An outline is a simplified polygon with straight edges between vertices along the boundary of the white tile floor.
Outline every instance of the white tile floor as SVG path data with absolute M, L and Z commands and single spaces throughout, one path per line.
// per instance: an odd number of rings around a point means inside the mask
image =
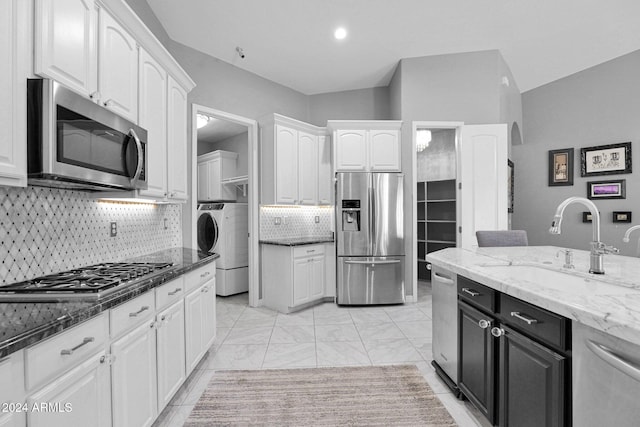
M 409 363 L 417 365 L 427 381 L 460 426 L 482 427 L 485 423 L 469 403 L 457 400 L 437 376 L 431 366 L 431 295 L 429 282 L 421 282 L 419 286 L 419 302 L 402 305 L 365 307 L 340 307 L 332 303 L 326 303 L 292 314 L 287 315 L 263 308 L 249 308 L 247 293 L 229 297 L 217 297 L 217 335 L 215 343 L 206 356 L 160 416 L 154 426 L 182 426 L 216 370 L 239 369 L 256 369 L 372 365 Z

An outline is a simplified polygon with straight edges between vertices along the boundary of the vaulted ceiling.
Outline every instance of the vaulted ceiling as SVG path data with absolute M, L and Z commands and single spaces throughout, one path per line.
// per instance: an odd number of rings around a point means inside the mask
M 640 48 L 640 31 L 638 27 L 640 0 L 274 0 L 147 0 L 150 6 L 173 40 L 308 95 L 388 85 L 399 59 L 441 54 L 498 49 L 511 69 L 519 88 L 523 92 L 630 52 Z M 336 40 L 332 34 L 339 25 L 345 27 L 349 33 L 344 40 Z M 245 58 L 239 56 L 236 47 L 242 48 Z

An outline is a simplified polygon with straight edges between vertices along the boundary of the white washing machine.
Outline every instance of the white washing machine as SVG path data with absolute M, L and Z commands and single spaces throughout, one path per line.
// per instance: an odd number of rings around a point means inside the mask
M 220 258 L 216 262 L 216 294 L 222 296 L 232 295 L 248 291 L 248 207 L 246 203 L 203 203 L 198 206 L 197 237 L 199 249 L 205 252 L 214 252 L 219 254 Z

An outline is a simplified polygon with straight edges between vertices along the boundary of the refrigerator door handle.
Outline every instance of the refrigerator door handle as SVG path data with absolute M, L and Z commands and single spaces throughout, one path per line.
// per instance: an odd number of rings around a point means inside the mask
M 396 264 L 401 262 L 402 261 L 395 259 L 397 260 L 390 260 L 370 261 L 346 261 L 343 263 L 348 264 L 372 264 L 370 265 L 379 264 Z
M 375 214 L 374 209 L 375 211 L 374 196 L 374 189 L 370 181 L 369 185 L 368 194 L 369 198 L 368 202 L 369 208 L 369 237 L 370 247 L 368 252 L 373 255 L 376 253 L 375 242 Z

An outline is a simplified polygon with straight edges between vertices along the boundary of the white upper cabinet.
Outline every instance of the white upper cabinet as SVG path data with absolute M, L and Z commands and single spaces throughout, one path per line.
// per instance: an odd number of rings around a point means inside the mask
M 333 183 L 331 147 L 330 138 L 323 135 L 318 137 L 318 154 L 319 158 L 318 181 L 318 203 L 321 205 L 328 205 L 332 204 L 333 187 Z
M 211 201 L 235 201 L 237 198 L 235 186 L 222 184 L 225 179 L 236 177 L 238 153 L 220 150 L 211 152 L 198 156 L 197 163 L 197 193 L 198 201 L 204 202 Z
M 53 79 L 76 91 L 89 97 L 131 121 L 137 123 L 138 119 L 138 45 L 134 37 L 127 32 L 104 8 L 89 0 L 36 0 L 35 17 L 35 41 L 34 70 L 36 74 Z
M 318 203 L 318 189 L 319 151 L 318 136 L 307 133 L 302 131 L 298 131 L 298 200 L 299 204 L 308 205 L 314 205 Z
M 168 152 L 168 198 L 174 200 L 188 200 L 187 175 L 187 92 L 169 75 L 168 84 L 168 109 L 167 122 Z
M 167 73 L 144 49 L 140 49 L 139 60 L 139 125 L 147 130 L 147 144 L 146 148 L 147 164 L 147 177 L 148 189 L 139 191 L 141 195 L 164 198 L 167 194 L 167 80 Z
M 401 140 L 400 135 L 401 121 L 350 121 L 334 120 L 328 122 L 328 127 L 333 130 L 333 146 L 335 165 L 335 170 L 339 172 L 345 171 L 357 172 L 361 171 L 382 172 L 401 172 Z
M 287 204 L 298 204 L 298 134 L 297 130 L 281 125 L 275 125 L 275 171 L 276 181 L 275 183 L 276 203 Z
M 400 162 L 400 130 L 377 130 L 369 130 L 369 169 L 372 171 L 401 171 Z
M 261 204 L 270 204 L 316 205 L 329 203 L 320 199 L 321 189 L 323 197 L 328 200 L 326 187 L 320 184 L 321 174 L 327 175 L 321 164 L 321 154 L 325 152 L 325 129 L 279 115 L 274 114 L 260 120 L 262 136 L 261 163 Z M 327 185 L 331 185 L 330 178 Z
M 368 153 L 366 141 L 366 131 L 362 130 L 338 130 L 335 136 L 336 170 L 341 171 L 347 170 L 350 171 L 363 171 L 367 170 L 368 160 Z
M 27 186 L 26 131 L 27 127 L 26 118 L 26 80 L 29 61 L 27 55 L 30 50 L 28 45 L 30 25 L 28 2 L 21 0 L 2 0 L 0 4 L 0 76 L 0 134 L 0 185 Z
M 92 95 L 97 90 L 97 9 L 93 0 L 35 0 L 35 73 L 47 77 L 57 80 L 66 86 L 86 96 Z
M 135 39 L 108 13 L 103 8 L 99 13 L 99 32 L 98 67 L 98 87 L 100 94 L 100 103 L 106 107 L 135 123 L 137 122 L 138 94 L 138 46 Z

